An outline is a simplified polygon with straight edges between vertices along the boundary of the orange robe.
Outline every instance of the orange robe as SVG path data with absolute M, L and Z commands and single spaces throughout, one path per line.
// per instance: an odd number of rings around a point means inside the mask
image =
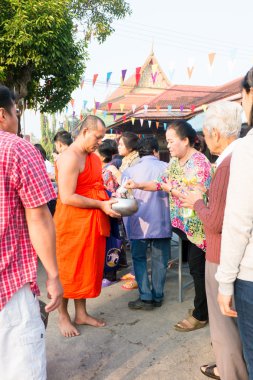
M 60 279 L 64 290 L 64 298 L 80 299 L 97 297 L 100 294 L 104 267 L 106 238 L 110 233 L 110 227 L 109 218 L 100 209 L 84 209 L 62 204 L 60 198 L 58 197 L 54 219 L 56 227 L 56 248 Z M 107 200 L 108 196 L 103 186 L 101 160 L 93 153 L 87 155 L 85 167 L 84 171 L 78 176 L 77 185 L 75 193 L 90 198 L 100 200 Z

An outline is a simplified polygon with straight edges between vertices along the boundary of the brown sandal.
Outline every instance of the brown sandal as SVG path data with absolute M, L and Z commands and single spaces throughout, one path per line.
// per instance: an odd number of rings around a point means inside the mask
M 183 320 L 178 322 L 174 327 L 176 331 L 183 332 L 188 332 L 203 328 L 204 327 L 207 325 L 208 321 L 200 321 L 193 317 L 194 316 L 189 315 L 188 317 Z
M 220 376 L 217 375 L 216 376 L 214 371 L 217 366 L 215 365 L 217 364 L 212 364 L 214 365 L 204 365 L 201 367 L 200 368 L 201 373 L 210 378 L 218 380 L 222 379 L 220 377 Z M 205 369 L 202 369 L 203 368 Z

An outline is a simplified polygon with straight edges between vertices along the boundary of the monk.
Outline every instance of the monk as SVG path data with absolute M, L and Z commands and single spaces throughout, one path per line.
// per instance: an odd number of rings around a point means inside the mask
M 121 217 L 110 208 L 115 201 L 108 200 L 108 196 L 103 185 L 101 161 L 94 152 L 101 143 L 105 133 L 105 126 L 103 121 L 97 117 L 89 115 L 82 123 L 76 140 L 61 155 L 57 161 L 57 173 L 59 194 L 54 218 L 56 227 L 56 245 L 59 274 L 64 290 L 63 300 L 59 308 L 59 327 L 63 336 L 70 337 L 80 335 L 78 330 L 71 321 L 67 308 L 68 299 L 74 299 L 75 307 L 75 325 L 81 325 L 86 324 L 97 327 L 103 327 L 105 323 L 89 315 L 86 309 L 86 299 L 96 297 L 100 294 L 104 267 L 106 238 L 110 233 L 109 217 Z

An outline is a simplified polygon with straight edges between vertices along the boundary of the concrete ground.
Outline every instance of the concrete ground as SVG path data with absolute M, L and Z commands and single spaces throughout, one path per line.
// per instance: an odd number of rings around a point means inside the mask
M 89 313 L 106 321 L 108 326 L 101 328 L 97 328 L 86 326 L 79 327 L 81 335 L 74 338 L 65 338 L 60 335 L 57 325 L 57 312 L 51 313 L 47 330 L 47 339 L 48 380 L 142 380 L 205 380 L 205 376 L 201 374 L 199 367 L 214 360 L 211 347 L 208 327 L 193 332 L 183 333 L 174 331 L 173 325 L 183 318 L 192 304 L 194 292 L 192 287 L 185 290 L 183 303 L 178 303 L 177 273 L 169 269 L 165 287 L 165 298 L 163 306 L 150 311 L 133 311 L 128 309 L 127 305 L 128 301 L 138 298 L 138 290 L 127 291 L 121 288 L 121 283 L 117 283 L 109 287 L 103 289 L 101 294 L 98 298 L 87 301 Z M 41 290 L 41 298 L 46 302 L 45 276 L 41 267 L 39 273 L 39 279 Z M 73 301 L 70 301 L 70 314 L 74 316 Z M 189 276 L 184 276 L 186 282 Z

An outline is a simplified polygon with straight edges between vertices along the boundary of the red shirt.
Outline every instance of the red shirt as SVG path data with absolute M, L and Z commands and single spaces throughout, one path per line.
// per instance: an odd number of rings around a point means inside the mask
M 28 231 L 25 215 L 25 208 L 34 208 L 45 204 L 50 200 L 56 197 L 51 183 L 46 172 L 45 165 L 39 152 L 28 142 L 12 134 L 6 132 L 0 131 L 0 309 L 1 311 L 8 301 L 21 287 L 27 283 L 31 283 L 31 288 L 34 293 L 39 294 L 39 289 L 37 283 L 37 255 L 31 244 Z

